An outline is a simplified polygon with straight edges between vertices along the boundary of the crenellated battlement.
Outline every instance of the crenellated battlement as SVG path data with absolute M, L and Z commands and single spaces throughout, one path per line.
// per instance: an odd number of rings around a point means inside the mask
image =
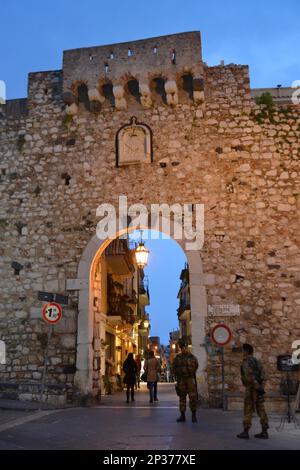
M 178 89 L 182 86 L 190 89 L 195 101 L 203 101 L 203 68 L 200 32 L 183 33 L 103 46 L 77 49 L 65 51 L 63 58 L 63 98 L 68 106 L 67 112 L 76 114 L 78 102 L 84 94 L 88 96 L 93 112 L 99 110 L 106 99 L 112 101 L 117 109 L 127 109 L 127 92 L 132 95 L 146 108 L 151 107 L 153 100 L 152 94 L 156 92 L 162 95 L 167 104 L 175 106 L 178 102 Z

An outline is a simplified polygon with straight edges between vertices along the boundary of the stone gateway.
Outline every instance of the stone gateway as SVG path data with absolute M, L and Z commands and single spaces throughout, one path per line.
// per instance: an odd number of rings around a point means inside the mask
M 227 391 L 234 394 L 243 391 L 238 380 L 240 357 L 235 351 L 244 341 L 253 344 L 257 355 L 265 365 L 268 377 L 267 392 L 278 393 L 281 376 L 276 367 L 277 355 L 291 352 L 292 342 L 300 338 L 300 218 L 300 107 L 287 100 L 282 104 L 277 90 L 269 90 L 274 99 L 258 105 L 252 96 L 259 96 L 250 87 L 248 66 L 242 65 L 207 66 L 202 60 L 200 32 L 189 32 L 126 43 L 64 51 L 62 70 L 29 73 L 27 99 L 8 101 L 0 106 L 0 182 L 1 196 L 0 219 L 0 339 L 6 352 L 5 364 L 0 364 L 0 394 L 17 398 L 36 398 L 41 381 L 47 325 L 41 319 L 42 301 L 38 300 L 38 291 L 44 291 L 69 296 L 69 304 L 63 308 L 63 318 L 55 327 L 50 348 L 48 399 L 61 402 L 83 400 L 98 393 L 96 375 L 105 373 L 95 366 L 95 352 L 100 341 L 94 336 L 106 319 L 96 300 L 98 287 L 97 262 L 107 243 L 95 236 L 97 206 L 103 203 L 118 204 L 119 195 L 126 195 L 130 204 L 203 204 L 205 209 L 205 238 L 202 250 L 187 252 L 190 276 L 193 353 L 199 361 L 198 389 L 212 405 L 217 404 L 221 389 L 220 356 L 209 347 L 210 328 L 224 319 L 233 333 L 233 342 L 225 351 L 225 374 Z M 227 306 L 235 306 L 234 315 L 228 316 Z M 213 315 L 207 315 L 208 304 Z

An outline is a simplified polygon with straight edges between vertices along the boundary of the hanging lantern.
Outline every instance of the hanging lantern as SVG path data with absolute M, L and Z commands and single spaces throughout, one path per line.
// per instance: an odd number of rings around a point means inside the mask
M 143 231 L 141 229 L 141 237 L 137 247 L 135 251 L 135 255 L 137 263 L 139 269 L 143 269 L 148 263 L 149 250 L 146 248 L 142 239 L 142 235 Z
M 144 328 L 148 329 L 148 328 L 150 324 L 148 320 L 144 320 L 143 324 Z
M 138 267 L 141 269 L 143 269 L 148 263 L 149 250 L 147 249 L 142 241 L 140 241 L 135 251 L 135 255 Z

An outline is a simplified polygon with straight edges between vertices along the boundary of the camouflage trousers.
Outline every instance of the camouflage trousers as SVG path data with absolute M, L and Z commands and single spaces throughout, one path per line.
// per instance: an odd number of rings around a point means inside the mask
M 189 397 L 189 406 L 192 412 L 195 412 L 197 407 L 197 389 L 194 377 L 188 377 L 177 381 L 177 392 L 179 396 L 179 406 L 180 412 L 184 413 L 186 410 L 186 400 L 187 394 Z
M 264 402 L 264 398 L 262 395 L 258 395 L 256 390 L 252 388 L 247 387 L 245 391 L 244 404 L 244 418 L 243 422 L 244 428 L 250 429 L 252 422 L 252 416 L 254 411 L 256 410 L 257 414 L 260 418 L 260 422 L 263 427 L 268 427 L 268 418 L 265 409 Z

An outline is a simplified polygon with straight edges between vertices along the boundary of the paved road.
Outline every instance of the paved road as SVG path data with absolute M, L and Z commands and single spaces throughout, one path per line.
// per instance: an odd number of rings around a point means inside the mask
M 4 419 L 0 425 L 0 449 L 107 449 L 111 450 L 138 449 L 182 450 L 209 449 L 266 449 L 270 450 L 279 449 L 300 449 L 300 429 L 296 430 L 292 424 L 287 424 L 282 432 L 278 432 L 275 428 L 280 420 L 280 415 L 271 415 L 271 438 L 267 441 L 262 441 L 252 438 L 248 441 L 239 440 L 235 436 L 241 429 L 241 412 L 224 412 L 220 410 L 199 410 L 197 424 L 193 424 L 190 420 L 190 412 L 186 413 L 188 418 L 187 423 L 175 423 L 178 415 L 177 398 L 174 392 L 174 384 L 159 384 L 159 402 L 154 404 L 148 402 L 147 391 L 143 383 L 142 389 L 136 395 L 135 403 L 126 405 L 124 394 L 117 394 L 113 396 L 103 397 L 101 405 L 95 407 L 29 412 L 15 412 L 7 411 L 12 415 L 5 420 L 5 411 L 0 411 L 1 415 Z M 260 429 L 257 417 L 251 434 L 253 434 Z

